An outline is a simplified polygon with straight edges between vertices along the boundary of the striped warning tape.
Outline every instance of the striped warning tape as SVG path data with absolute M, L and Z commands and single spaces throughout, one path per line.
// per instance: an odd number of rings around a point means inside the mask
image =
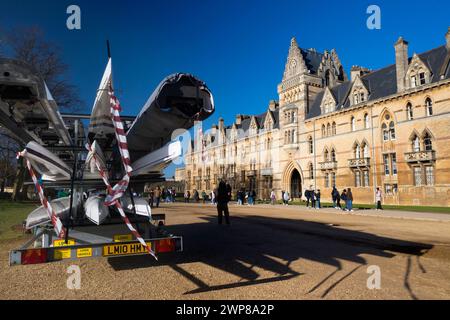
M 66 234 L 66 230 L 58 216 L 56 214 L 50 203 L 45 196 L 43 188 L 39 183 L 36 176 L 31 164 L 27 157 L 27 151 L 26 149 L 21 152 L 17 152 L 17 158 L 22 157 L 26 160 L 26 163 L 28 170 L 36 188 L 42 205 L 46 210 L 56 233 L 60 238 L 64 238 Z

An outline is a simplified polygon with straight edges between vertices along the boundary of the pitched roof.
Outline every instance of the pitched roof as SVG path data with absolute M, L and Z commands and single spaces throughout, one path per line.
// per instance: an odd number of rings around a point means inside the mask
M 394 64 L 372 72 L 362 76 L 361 79 L 369 91 L 368 101 L 372 101 L 395 94 L 397 91 L 396 65 Z M 445 46 L 441 46 L 418 55 L 421 60 L 428 65 L 432 74 L 431 79 L 431 84 L 440 80 L 440 71 L 448 53 Z M 347 98 L 353 84 L 351 81 L 347 81 L 330 89 L 337 101 L 336 111 L 338 110 L 350 107 L 350 102 Z M 324 92 L 323 91 L 317 95 L 317 97 L 312 104 L 308 114 L 306 115 L 306 119 L 312 118 L 320 115 L 322 111 L 320 107 Z M 450 70 L 447 70 L 445 78 L 450 78 Z M 411 61 L 412 57 L 408 59 Z
M 321 63 L 323 56 L 323 54 L 313 50 L 300 48 L 303 58 L 308 69 L 309 70 L 310 70 L 312 74 L 317 74 L 318 69 Z

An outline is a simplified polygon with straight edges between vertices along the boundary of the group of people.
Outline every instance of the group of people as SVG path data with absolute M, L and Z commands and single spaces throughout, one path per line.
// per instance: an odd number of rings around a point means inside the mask
M 334 185 L 331 194 L 332 199 L 333 203 L 333 207 L 336 209 L 340 209 L 346 211 L 353 211 L 353 195 L 351 189 L 351 188 L 344 189 L 340 194 L 338 190 Z M 341 200 L 344 201 L 344 205 L 342 208 L 341 204 Z
M 314 190 L 313 189 L 311 185 L 310 188 L 306 190 L 304 194 L 306 199 L 306 206 L 307 208 L 320 209 L 321 207 L 321 193 L 320 189 Z
M 249 205 L 254 205 L 256 200 L 256 192 L 255 190 L 251 190 L 246 192 L 244 189 L 241 189 L 237 191 L 236 195 L 237 203 L 238 205 L 242 205 L 246 203 Z
M 209 193 L 209 195 L 203 190 L 201 193 L 201 198 L 199 193 L 195 188 L 193 191 L 193 196 L 192 196 L 194 203 L 199 203 L 201 199 L 204 205 L 205 204 L 206 204 L 209 200 L 211 204 L 216 205 L 217 203 L 217 189 L 213 190 Z M 184 202 L 186 203 L 190 203 L 191 195 L 190 191 L 186 190 L 184 194 Z
M 176 192 L 175 188 L 174 187 L 170 188 L 162 188 L 158 186 L 154 189 L 150 189 L 149 194 L 149 199 L 148 201 L 151 208 L 155 207 L 158 208 L 160 204 L 161 200 L 165 201 L 166 203 L 175 202 Z

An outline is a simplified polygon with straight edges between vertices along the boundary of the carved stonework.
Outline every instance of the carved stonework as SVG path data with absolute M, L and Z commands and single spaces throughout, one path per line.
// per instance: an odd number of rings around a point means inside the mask
M 428 162 L 436 160 L 435 153 L 435 151 L 418 151 L 420 152 L 415 152 L 405 153 L 405 160 L 408 162 Z

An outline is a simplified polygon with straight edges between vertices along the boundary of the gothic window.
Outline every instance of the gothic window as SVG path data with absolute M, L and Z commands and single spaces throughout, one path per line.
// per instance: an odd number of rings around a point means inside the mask
M 426 110 L 427 117 L 428 116 L 432 116 L 433 114 L 433 104 L 431 99 L 429 98 L 427 98 L 425 102 Z
M 384 174 L 387 176 L 391 175 L 390 174 L 389 157 L 389 155 L 387 154 L 383 154 L 383 158 Z
M 311 162 L 308 167 L 309 175 L 310 179 L 314 179 L 314 170 L 313 165 Z
M 332 162 L 336 162 L 336 153 L 334 149 L 332 149 L 331 152 L 331 160 Z
M 335 135 L 336 135 L 336 124 L 334 121 L 332 124 L 332 134 Z
M 370 153 L 368 144 L 367 143 L 363 143 L 362 147 L 363 155 L 364 158 L 368 158 L 370 157 Z
M 417 79 L 416 75 L 412 75 L 414 76 L 411 76 L 411 88 L 415 88 L 417 85 Z
M 412 151 L 415 152 L 420 152 L 420 140 L 418 136 L 416 135 L 414 135 L 411 140 L 412 146 Z
M 324 161 L 327 162 L 329 161 L 329 153 L 328 149 L 325 149 L 324 152 Z
M 396 139 L 395 126 L 393 121 L 392 120 L 389 124 L 389 136 L 390 140 L 394 140 Z
M 329 122 L 327 125 L 327 136 L 331 136 L 331 126 Z
M 360 159 L 361 155 L 361 149 L 359 144 L 357 142 L 354 147 L 354 155 L 355 159 Z
M 322 131 L 321 129 L 322 135 L 322 137 L 325 137 L 326 135 L 326 128 L 324 123 L 322 126 Z
M 383 141 L 388 141 L 389 139 L 389 129 L 388 131 L 386 123 L 383 123 L 382 126 L 382 131 Z
M 368 113 L 364 114 L 364 128 L 367 129 L 370 127 L 370 119 L 368 114 L 366 114 Z
M 360 94 L 356 93 L 354 95 L 354 103 L 355 105 L 359 103 L 359 95 Z
M 396 153 L 392 153 L 391 156 L 391 161 L 392 173 L 393 175 L 397 175 L 397 164 Z
M 314 150 L 313 145 L 313 140 L 311 136 L 309 136 L 308 139 L 308 150 L 310 154 L 313 154 Z
M 427 132 L 426 132 L 423 138 L 423 142 L 425 151 L 431 151 L 433 150 L 432 145 L 432 140 L 430 134 Z
M 408 120 L 413 120 L 414 116 L 413 118 L 413 109 L 411 103 L 408 103 L 406 107 L 407 117 Z
M 332 186 L 336 186 L 336 174 L 337 173 L 333 172 L 331 174 L 331 182 Z
M 356 129 L 356 121 L 355 117 L 352 116 L 351 119 L 351 131 L 355 131 Z

